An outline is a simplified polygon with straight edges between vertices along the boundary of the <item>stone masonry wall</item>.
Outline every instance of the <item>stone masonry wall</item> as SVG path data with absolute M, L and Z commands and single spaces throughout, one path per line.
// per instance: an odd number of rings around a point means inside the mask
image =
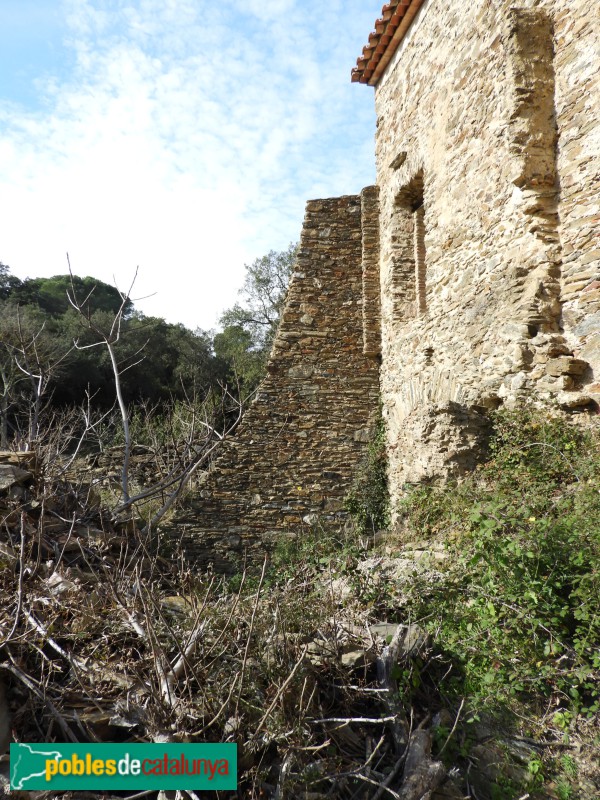
M 186 552 L 199 564 L 214 563 L 219 570 L 237 569 L 245 550 L 254 561 L 260 559 L 274 536 L 300 530 L 316 513 L 323 519 L 338 520 L 342 515 L 342 500 L 352 481 L 354 470 L 370 438 L 379 397 L 378 360 L 363 354 L 361 197 L 351 196 L 308 202 L 296 265 L 268 368 L 268 373 L 234 437 L 229 440 L 201 490 L 180 514 L 173 527 L 182 538 Z
M 581 359 L 590 364 L 591 370 L 586 377 L 586 390 L 597 400 L 600 394 L 600 15 L 597 8 L 584 0 L 558 0 L 552 4 L 555 41 L 556 107 L 559 136 L 557 151 L 557 168 L 560 192 L 560 220 L 559 231 L 562 249 L 561 284 L 562 323 L 569 348 Z
M 366 355 L 379 356 L 381 351 L 381 302 L 379 260 L 380 251 L 379 232 L 379 191 L 377 186 L 364 188 L 361 195 L 362 237 L 362 268 L 363 280 L 362 284 L 363 320 L 363 350 Z
M 565 409 L 597 409 L 600 398 L 600 53 L 600 18 L 585 0 L 526 0 L 522 3 L 482 0 L 426 0 L 376 86 L 376 153 L 379 194 L 382 355 L 381 388 L 387 422 L 392 498 L 395 502 L 408 482 L 456 475 L 469 468 L 486 429 L 482 410 L 532 394 L 555 398 Z
M 298 262 L 265 381 L 235 437 L 228 443 L 203 488 L 178 521 L 188 553 L 227 569 L 246 549 L 256 557 L 275 535 L 297 530 L 317 513 L 336 520 L 369 434 L 381 391 L 387 427 L 390 487 L 393 507 L 407 484 L 457 477 L 472 468 L 482 453 L 490 425 L 486 410 L 527 397 L 553 399 L 566 410 L 598 413 L 600 403 L 600 18 L 588 0 L 425 0 L 376 84 L 376 184 L 360 195 L 308 203 Z

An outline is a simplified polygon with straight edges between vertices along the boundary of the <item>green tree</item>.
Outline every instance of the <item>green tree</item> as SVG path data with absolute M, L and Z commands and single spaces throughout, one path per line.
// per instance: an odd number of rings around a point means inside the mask
M 221 332 L 214 336 L 214 350 L 217 357 L 227 367 L 226 378 L 230 387 L 239 387 L 239 393 L 243 399 L 253 392 L 263 376 L 265 364 L 265 354 L 263 350 L 255 347 L 251 333 L 240 325 L 229 325 Z
M 298 245 L 291 243 L 286 250 L 279 252 L 271 251 L 249 265 L 245 265 L 246 275 L 243 286 L 240 292 L 243 302 L 224 312 L 220 320 L 221 325 L 225 328 L 238 325 L 250 334 L 253 347 L 268 353 L 278 326 L 295 260 Z
M 53 316 L 61 315 L 67 312 L 71 307 L 66 294 L 73 286 L 78 296 L 82 298 L 83 310 L 87 313 L 92 313 L 96 311 L 104 311 L 113 314 L 117 313 L 123 301 L 123 295 L 113 286 L 91 277 L 71 276 L 67 274 L 54 276 L 49 278 L 28 278 L 16 285 L 10 292 L 10 297 L 14 302 L 25 305 L 37 305 L 40 309 Z M 122 318 L 127 319 L 134 311 L 133 301 L 126 299 Z
M 120 339 L 113 344 L 120 371 L 123 397 L 127 405 L 145 400 L 153 404 L 193 397 L 203 397 L 211 388 L 215 388 L 227 378 L 227 364 L 213 354 L 211 334 L 200 330 L 192 331 L 179 324 L 172 324 L 159 317 L 149 317 L 135 312 L 130 318 L 122 321 Z M 68 376 L 53 388 L 56 405 L 79 404 L 89 386 L 93 390 L 95 406 L 106 408 L 113 404 L 114 398 L 111 360 L 105 348 L 91 348 L 73 351 L 70 355 Z M 74 311 L 70 311 L 55 320 L 61 340 L 69 345 L 75 340 L 84 347 L 92 343 L 93 337 Z M 106 311 L 95 311 L 90 320 L 101 330 L 107 330 L 114 315 Z
M 120 372 L 123 401 L 128 405 L 145 400 L 155 405 L 170 401 L 204 397 L 210 390 L 231 379 L 231 366 L 213 353 L 212 334 L 200 330 L 192 331 L 179 324 L 171 324 L 159 317 L 147 317 L 135 311 L 133 303 L 114 287 L 89 277 L 61 275 L 50 278 L 31 278 L 21 281 L 10 275 L 8 267 L 2 264 L 0 268 L 0 304 L 5 310 L 0 325 L 0 391 L 2 398 L 0 413 L 6 440 L 9 416 L 16 410 L 17 397 L 22 406 L 25 375 L 15 361 L 17 343 L 15 321 L 19 314 L 24 333 L 32 327 L 42 332 L 36 341 L 39 346 L 51 338 L 55 354 L 70 354 L 61 363 L 61 371 L 48 375 L 44 370 L 44 387 L 51 390 L 53 406 L 80 405 L 89 389 L 94 398 L 93 403 L 96 408 L 107 409 L 114 403 L 114 370 L 107 347 L 90 347 L 96 339 L 94 331 L 109 331 L 117 314 L 119 318 L 120 334 L 112 344 Z M 66 292 L 74 292 L 82 312 L 76 311 L 69 302 Z M 32 374 L 40 375 L 39 369 L 29 369 Z M 79 349 L 73 349 L 73 341 L 78 341 Z
M 131 364 L 122 375 L 123 393 L 128 403 L 146 399 L 154 403 L 198 395 L 203 396 L 225 376 L 225 365 L 218 362 L 213 353 L 210 335 L 200 330 L 194 332 L 179 324 L 169 324 L 164 319 L 137 314 L 123 323 L 123 336 L 116 349 L 117 357 L 124 365 Z
M 9 267 L 1 262 L 0 263 L 0 300 L 5 300 L 21 285 L 21 281 L 17 278 L 9 274 Z
M 184 390 L 188 397 L 205 394 L 209 388 L 215 388 L 226 380 L 227 364 L 213 350 L 213 336 L 208 332 L 198 329 L 191 331 L 181 324 L 169 325 L 167 332 L 167 341 L 177 354 L 177 358 L 173 373 L 173 394 L 177 397 Z
M 279 252 L 273 251 L 245 266 L 246 276 L 241 290 L 242 302 L 225 311 L 219 320 L 224 330 L 214 337 L 214 346 L 216 355 L 226 361 L 229 367 L 229 381 L 239 383 L 242 395 L 246 396 L 254 390 L 263 376 L 285 301 L 289 281 L 294 267 L 297 249 L 297 244 L 290 244 L 286 250 Z
M 51 321 L 35 306 L 18 306 L 10 300 L 0 301 L 0 437 L 4 448 L 8 443 L 9 416 L 13 424 L 25 421 L 27 428 L 26 438 L 30 444 L 38 434 L 40 416 L 50 385 L 64 369 L 65 361 L 72 346 L 64 343 L 55 334 Z

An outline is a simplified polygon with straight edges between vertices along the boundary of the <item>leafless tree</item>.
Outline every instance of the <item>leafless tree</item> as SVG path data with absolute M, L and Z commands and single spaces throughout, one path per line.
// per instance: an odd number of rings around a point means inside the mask
M 77 349 L 106 347 L 111 362 L 117 405 L 121 416 L 124 444 L 121 472 L 121 501 L 113 511 L 116 516 L 127 512 L 135 505 L 142 504 L 152 498 L 161 497 L 161 505 L 144 527 L 145 532 L 159 522 L 180 496 L 184 487 L 200 466 L 208 464 L 222 441 L 232 433 L 241 418 L 244 405 L 224 386 L 222 390 L 221 405 L 234 409 L 234 413 L 217 415 L 226 421 L 222 430 L 217 428 L 214 400 L 208 397 L 199 403 L 188 399 L 186 424 L 187 429 L 175 445 L 176 457 L 173 464 L 160 480 L 133 495 L 130 490 L 130 465 L 132 445 L 130 414 L 122 393 L 121 376 L 124 371 L 141 362 L 144 356 L 123 366 L 118 360 L 115 348 L 122 336 L 124 315 L 137 277 L 137 269 L 127 293 L 121 293 L 122 301 L 109 326 L 101 327 L 94 318 L 89 303 L 93 289 L 83 298 L 79 297 L 73 280 L 67 298 L 89 331 L 95 335 L 96 341 L 83 346 L 76 339 L 73 346 Z M 144 345 L 133 355 L 134 359 L 143 352 Z M 88 413 L 86 431 L 91 429 Z M 69 270 L 72 277 L 70 261 Z
M 106 347 L 110 359 L 113 375 L 117 403 L 120 411 L 124 436 L 124 454 L 121 475 L 121 485 L 124 504 L 129 503 L 129 465 L 131 449 L 131 441 L 129 423 L 129 413 L 122 394 L 121 376 L 125 370 L 140 362 L 140 359 L 123 367 L 119 365 L 116 355 L 115 348 L 121 337 L 123 317 L 129 300 L 129 296 L 137 279 L 137 268 L 129 289 L 126 294 L 121 293 L 122 301 L 120 306 L 114 315 L 108 331 L 101 327 L 94 319 L 89 302 L 94 290 L 93 289 L 83 298 L 78 297 L 68 255 L 67 256 L 71 281 L 71 291 L 67 293 L 68 300 L 79 315 L 84 324 L 98 339 L 89 345 L 80 345 L 78 340 L 74 340 L 74 347 L 79 350 L 87 349 L 95 347 Z
M 10 407 L 16 403 L 20 384 L 25 380 L 29 387 L 28 400 L 28 418 L 27 433 L 24 437 L 23 447 L 27 450 L 32 449 L 40 433 L 40 417 L 51 380 L 56 376 L 72 349 L 63 350 L 45 333 L 45 322 L 24 317 L 21 309 L 17 305 L 7 313 L 5 308 L 0 333 L 0 343 L 3 347 L 6 357 L 0 365 L 0 378 L 2 382 L 0 389 L 1 445 L 4 449 L 8 447 L 8 414 Z

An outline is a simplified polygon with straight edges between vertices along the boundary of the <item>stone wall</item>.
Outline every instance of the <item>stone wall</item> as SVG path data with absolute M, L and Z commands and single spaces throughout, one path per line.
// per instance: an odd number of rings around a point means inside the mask
M 363 351 L 366 355 L 379 356 L 381 351 L 381 301 L 379 259 L 380 252 L 379 229 L 379 191 L 377 186 L 366 187 L 361 194 L 362 238 L 362 270 L 363 280 L 362 284 L 363 320 Z
M 364 189 L 361 196 L 309 202 L 296 271 L 266 378 L 236 437 L 226 447 L 204 489 L 181 518 L 187 549 L 202 559 L 227 563 L 245 549 L 261 549 L 275 535 L 300 528 L 315 512 L 336 519 L 378 405 L 378 362 L 381 358 L 380 391 L 387 425 L 390 487 L 394 506 L 407 484 L 457 477 L 472 468 L 483 452 L 488 429 L 487 410 L 528 396 L 554 400 L 566 410 L 598 413 L 600 398 L 600 19 L 587 0 L 471 0 L 414 0 L 383 7 L 388 20 L 408 8 L 406 18 L 389 38 L 379 22 L 369 53 L 404 35 L 393 55 L 383 52 L 375 81 L 377 186 Z
M 381 388 L 388 427 L 391 489 L 395 501 L 407 482 L 458 474 L 470 467 L 483 431 L 479 411 L 532 394 L 555 398 L 564 408 L 596 410 L 600 397 L 600 53 L 600 18 L 584 0 L 541 0 L 521 3 L 448 0 L 425 0 L 376 87 L 377 132 L 376 137 L 377 184 L 379 188 L 382 357 Z
M 596 8 L 583 0 L 558 0 L 552 4 L 555 38 L 556 107 L 559 135 L 557 151 L 557 170 L 560 188 L 559 231 L 562 248 L 561 283 L 562 322 L 569 349 L 592 367 L 586 378 L 586 388 L 597 400 L 600 393 L 600 17 Z
M 342 505 L 356 466 L 371 436 L 379 395 L 377 359 L 363 354 L 363 254 L 361 197 L 352 196 L 308 202 L 295 270 L 268 368 L 268 373 L 234 437 L 226 443 L 201 492 L 197 493 L 175 522 L 173 531 L 182 536 L 186 552 L 198 563 L 214 563 L 219 570 L 237 569 L 245 551 L 256 562 L 275 536 L 299 530 L 317 513 L 321 519 L 339 520 L 343 516 Z M 367 189 L 362 201 L 367 219 L 376 192 Z

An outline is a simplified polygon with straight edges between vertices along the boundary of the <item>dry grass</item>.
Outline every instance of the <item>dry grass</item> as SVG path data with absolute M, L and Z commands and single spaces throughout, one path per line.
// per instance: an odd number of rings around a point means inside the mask
M 0 677 L 7 687 L 14 734 L 16 741 L 103 742 L 172 741 L 234 741 L 239 745 L 239 797 L 248 798 L 319 797 L 397 797 L 384 783 L 398 768 L 399 756 L 385 698 L 378 692 L 374 660 L 382 645 L 369 636 L 366 613 L 344 609 L 328 586 L 327 577 L 299 567 L 294 575 L 275 582 L 264 564 L 261 574 L 242 571 L 235 581 L 212 574 L 195 574 L 177 552 L 166 552 L 165 542 L 139 532 L 131 523 L 118 526 L 90 500 L 89 492 L 68 482 L 49 484 L 41 479 L 21 499 L 0 499 Z M 366 654 L 355 666 L 342 667 L 341 654 L 354 648 Z

